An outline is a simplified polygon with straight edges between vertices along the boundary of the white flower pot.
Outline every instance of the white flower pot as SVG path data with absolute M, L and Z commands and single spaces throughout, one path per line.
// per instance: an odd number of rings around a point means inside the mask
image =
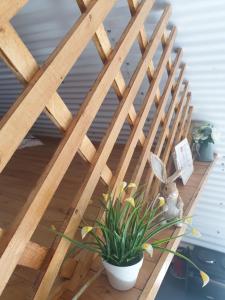
M 143 257 L 139 262 L 133 265 L 124 267 L 124 266 L 119 267 L 111 264 L 103 260 L 103 264 L 106 270 L 107 276 L 109 281 L 113 288 L 123 291 L 131 289 L 136 283 L 137 278 L 140 270 L 143 263 Z

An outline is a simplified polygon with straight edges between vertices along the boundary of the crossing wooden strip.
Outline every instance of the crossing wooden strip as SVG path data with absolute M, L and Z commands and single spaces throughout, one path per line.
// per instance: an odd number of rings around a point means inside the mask
M 86 13 L 84 13 L 71 29 L 63 40 L 47 60 L 43 67 L 38 71 L 29 83 L 27 87 L 18 99 L 0 121 L 0 170 L 1 172 L 12 155 L 47 104 L 56 91 L 59 86 L 78 58 L 101 23 L 113 6 L 115 2 L 115 0 L 105 2 L 104 0 L 93 1 Z M 22 114 L 24 118 L 20 118 Z
M 0 25 L 1 25 L 8 21 L 14 16 L 15 16 L 20 9 L 29 1 L 27 0 L 1 0 L 0 3 Z

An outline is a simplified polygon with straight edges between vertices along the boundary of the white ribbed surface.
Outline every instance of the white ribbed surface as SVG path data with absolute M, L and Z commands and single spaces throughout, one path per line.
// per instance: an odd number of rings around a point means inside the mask
M 178 31 L 177 46 L 181 46 L 184 50 L 184 60 L 187 64 L 187 77 L 190 82 L 192 94 L 192 102 L 195 108 L 194 118 L 212 121 L 223 136 L 216 147 L 221 157 L 208 180 L 197 208 L 194 223 L 203 233 L 203 237 L 199 239 L 186 239 L 186 240 L 225 252 L 225 223 L 224 219 L 225 205 L 225 176 L 223 159 L 225 162 L 225 143 L 223 139 L 225 128 L 225 103 L 224 99 L 225 93 L 225 43 L 224 39 L 225 25 L 225 0 L 169 0 L 173 8 L 172 23 L 176 24 Z M 79 14 L 74 0 L 31 0 L 13 20 L 13 24 L 24 41 L 40 64 L 45 60 L 75 21 Z M 86 93 L 95 79 L 102 65 L 93 44 L 90 44 L 59 89 L 59 93 L 75 114 Z M 0 116 L 4 114 L 21 91 L 21 86 L 12 74 L 4 65 L 0 62 Z M 129 13 L 125 0 L 118 0 L 116 7 L 104 23 L 113 44 L 117 40 L 129 18 Z M 114 111 L 118 102 L 112 90 L 108 96 L 89 133 L 90 138 L 97 140 L 101 138 Z M 33 128 L 34 133 L 55 135 L 59 132 L 43 114 Z M 136 44 L 127 58 L 122 70 L 127 82 L 140 55 Z M 150 33 L 158 14 L 154 11 L 149 18 L 146 27 Z M 146 84 L 144 84 L 135 103 L 137 110 L 143 96 L 140 94 L 146 90 Z M 125 126 L 119 141 L 123 141 L 129 132 L 129 127 Z M 157 10 L 162 6 L 162 1 L 157 1 Z

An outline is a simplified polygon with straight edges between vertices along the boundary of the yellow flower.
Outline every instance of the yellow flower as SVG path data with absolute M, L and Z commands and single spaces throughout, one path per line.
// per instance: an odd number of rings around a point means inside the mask
M 108 200 L 109 195 L 104 193 L 102 195 L 105 202 L 109 201 Z
M 195 237 L 200 238 L 202 236 L 199 230 L 195 228 L 192 228 L 192 235 Z
M 137 185 L 134 183 L 129 183 L 127 187 L 130 188 L 132 188 L 137 189 Z
M 135 201 L 133 197 L 128 197 L 130 198 L 126 198 L 125 201 L 130 203 L 134 208 L 135 206 Z
M 202 287 L 206 286 L 209 282 L 210 278 L 209 277 L 205 272 L 201 271 L 200 270 L 200 275 L 202 279 L 203 283 Z
M 165 201 L 164 197 L 160 197 L 158 198 L 159 202 L 158 208 L 159 206 L 159 208 L 164 206 L 165 205 Z
M 82 228 L 81 231 L 81 236 L 83 240 L 87 234 L 94 229 L 92 228 L 94 227 L 88 226 L 86 226 Z
M 149 243 L 145 243 L 142 245 L 142 249 L 144 249 L 147 253 L 148 251 L 148 253 L 152 258 L 153 254 L 153 248 L 151 244 Z
M 127 185 L 127 182 L 123 181 L 124 182 L 121 182 L 119 190 L 121 192 L 123 192 Z
M 191 225 L 192 223 L 192 216 L 189 216 L 185 218 L 185 223 Z

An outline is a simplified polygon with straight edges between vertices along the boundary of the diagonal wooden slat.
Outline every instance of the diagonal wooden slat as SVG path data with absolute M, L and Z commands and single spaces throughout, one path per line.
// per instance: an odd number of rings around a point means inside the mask
M 161 157 L 163 162 L 167 165 L 173 147 L 176 140 L 177 133 L 179 133 L 179 128 L 182 116 L 185 113 L 186 109 L 189 105 L 190 100 L 191 96 L 188 92 L 188 83 L 186 83 L 185 89 L 179 106 L 175 119 L 168 138 L 166 147 L 163 152 L 162 157 Z M 158 192 L 160 184 L 159 180 L 154 179 L 156 180 L 152 186 L 152 189 L 150 193 L 151 197 L 154 198 L 154 197 Z
M 155 135 L 157 132 L 158 127 L 161 120 L 161 116 L 164 111 L 164 109 L 163 104 L 160 108 L 160 113 L 159 111 L 158 116 L 155 117 L 149 130 L 149 132 L 146 138 L 146 142 L 144 146 L 133 173 L 131 181 L 133 181 L 139 184 L 142 175 L 146 164 L 147 159 L 149 155 L 154 139 Z M 164 97 L 168 98 L 169 94 L 169 91 L 172 87 L 172 83 L 171 80 L 168 84 L 168 88 L 165 92 L 165 93 Z M 181 48 L 178 52 L 178 54 L 177 59 L 181 59 L 182 53 L 182 52 Z M 169 77 L 171 76 L 172 78 L 172 73 Z
M 106 63 L 110 54 L 112 50 L 111 44 L 106 31 L 103 24 L 98 28 L 93 38 L 95 44 L 99 54 L 103 62 Z M 115 78 L 113 83 L 113 87 L 117 96 L 119 100 L 122 99 L 125 88 L 125 81 L 121 72 L 119 72 Z M 164 13 L 162 17 L 164 19 L 163 23 L 159 21 L 160 26 L 166 26 L 163 24 L 167 24 L 169 17 L 171 14 L 171 6 L 166 6 Z M 136 118 L 136 113 L 133 105 L 129 112 L 128 117 L 128 121 L 132 128 Z M 88 6 L 91 2 L 91 0 L 78 0 L 77 2 L 80 8 L 81 12 L 85 12 Z M 142 53 L 144 52 L 148 41 L 146 34 L 143 38 L 141 49 Z M 143 145 L 145 138 L 143 131 L 139 136 L 139 140 L 142 146 Z M 147 74 L 149 75 L 150 81 L 152 78 L 152 70 L 154 71 L 151 66 L 152 66 L 152 62 L 150 60 L 150 71 L 148 70 Z M 135 10 L 132 15 L 134 15 L 138 6 L 138 2 L 135 6 Z M 142 31 L 141 28 L 139 35 Z M 158 92 L 159 94 L 159 89 Z M 149 73 L 150 72 L 150 76 Z
M 31 268 L 37 270 L 41 267 L 42 264 L 48 250 L 47 248 L 38 244 L 33 242 L 29 242 L 26 247 L 19 261 L 18 260 L 18 264 L 22 266 Z M 1 227 L 0 230 L 0 241 L 4 231 Z
M 175 142 L 174 143 L 176 144 L 181 141 L 184 130 L 185 124 L 186 123 L 189 109 L 189 104 L 191 99 L 191 95 L 189 93 L 187 97 L 188 99 L 186 105 L 185 105 L 181 120 L 179 126 L 179 130 L 177 130 L 175 138 Z
M 15 16 L 18 11 L 29 1 L 27 0 L 1 0 L 0 3 L 0 25 L 1 25 L 8 21 L 14 16 Z
M 103 70 L 99 77 L 101 85 L 98 80 L 93 90 L 88 96 L 77 118 L 72 123 L 54 155 L 21 211 L 8 231 L 3 235 L 0 246 L 1 256 L 0 263 L 2 272 L 0 275 L 0 291 L 2 292 L 7 282 L 26 246 L 41 218 L 51 198 L 60 182 L 75 154 L 79 146 L 82 139 L 86 133 L 84 127 L 87 131 L 98 109 L 95 99 L 99 99 L 99 106 L 103 100 L 108 88 L 110 87 L 110 82 L 106 85 L 102 77 L 108 82 L 109 72 L 113 73 L 113 67 L 106 66 Z M 114 2 L 107 2 L 99 0 L 91 6 L 87 14 L 84 14 L 72 29 L 67 37 L 48 60 L 48 64 L 41 71 L 39 80 L 31 83 L 22 95 L 17 102 L 18 106 L 14 106 L 10 113 L 5 115 L 5 119 L 2 123 L 6 125 L 1 128 L 0 151 L 3 151 L 4 137 L 8 142 L 14 138 L 10 134 L 15 134 L 14 139 L 16 140 L 14 147 L 18 141 L 17 136 L 23 136 L 26 129 L 22 128 L 22 134 L 17 131 L 23 126 L 30 127 L 30 120 L 27 121 L 27 117 L 34 118 L 32 114 L 37 115 L 36 110 L 45 105 L 44 100 L 40 97 L 43 91 L 41 88 L 52 90 L 50 94 L 42 94 L 43 98 L 47 97 L 54 93 L 58 83 L 62 80 L 66 73 L 73 64 L 74 60 L 91 37 L 93 32 L 99 25 L 113 6 Z M 127 30 L 123 39 L 129 44 L 128 35 L 131 45 L 134 38 L 130 36 L 135 32 Z M 117 60 L 122 64 L 121 49 L 118 45 L 120 51 L 116 51 L 112 59 Z M 54 67 L 61 67 L 61 73 L 55 76 Z M 87 33 L 82 43 L 80 36 L 82 32 Z M 134 23 L 136 27 L 141 18 L 136 18 Z M 79 47 L 76 52 L 74 47 L 70 48 L 73 43 Z M 119 63 L 114 70 L 115 74 L 119 68 Z M 46 81 L 49 76 L 55 79 Z M 84 121 L 85 114 L 89 123 Z M 130 23 L 127 29 L 133 28 Z M 49 88 L 49 84 L 53 84 L 53 88 Z M 13 147 L 7 151 L 12 153 Z M 87 114 L 90 107 L 91 113 Z M 90 13 L 94 18 L 90 18 Z M 24 115 L 22 111 L 27 111 Z M 6 161 L 2 161 L 4 166 Z M 147 4 L 142 6 L 146 8 Z M 125 54 L 128 51 L 126 47 Z M 35 98 L 36 102 L 32 103 Z M 108 72 L 104 72 L 106 68 Z M 91 109 L 93 105 L 95 109 Z M 86 113 L 82 112 L 86 109 Z M 23 114 L 23 118 L 19 117 Z M 5 155 L 9 158 L 9 154 Z M 32 227 L 30 223 L 32 219 Z M 89 116 L 92 115 L 92 120 Z
M 17 76 L 19 80 L 26 84 L 30 81 L 39 68 L 35 60 L 30 52 L 18 35 L 10 23 L 3 25 L 0 34 L 0 55 L 1 57 Z M 66 131 L 69 125 L 72 120 L 72 114 L 64 103 L 59 94 L 55 93 L 47 104 L 45 110 L 45 112 L 50 118 L 58 127 L 64 131 Z M 87 161 L 91 162 L 93 158 L 96 151 L 95 147 L 86 135 L 80 146 L 79 152 L 82 157 Z M 108 183 L 112 177 L 112 173 L 107 164 L 101 175 L 104 182 Z
M 147 35 L 144 24 L 140 31 L 138 37 L 138 41 L 141 52 L 143 53 L 144 50 L 148 41 Z M 128 0 L 129 10 L 130 8 L 131 15 L 135 14 L 138 6 L 139 2 L 138 0 Z M 154 68 L 153 61 L 150 61 L 149 67 L 147 72 L 147 76 L 150 82 L 151 82 L 155 70 Z M 156 93 L 155 97 L 156 107 L 158 103 L 160 98 L 160 90 L 159 88 L 156 92 Z M 166 29 L 161 39 L 162 41 L 163 47 L 164 45 L 165 47 L 167 38 L 166 37 Z M 170 58 L 167 64 L 167 69 L 169 75 L 169 73 L 172 65 L 171 60 L 171 58 Z M 171 6 L 167 5 L 166 8 L 167 9 L 171 12 Z
M 184 130 L 182 136 L 182 138 L 187 138 L 189 133 L 191 123 L 193 110 L 193 106 L 190 106 L 189 109 L 187 119 Z
M 161 120 L 162 113 L 170 92 L 172 84 L 182 56 L 180 52 L 177 56 L 176 60 L 172 68 L 171 74 L 168 78 L 165 91 L 162 95 L 156 112 L 149 130 L 151 133 L 149 138 L 149 133 L 146 138 L 145 143 L 141 152 L 140 157 L 135 165 L 136 165 L 134 173 L 138 171 L 140 172 L 137 174 L 141 174 L 140 166 L 141 158 L 146 157 L 146 160 L 143 162 L 147 162 L 147 155 L 144 155 L 148 150 L 153 142 L 156 133 Z M 133 137 L 135 131 L 131 133 L 131 134 L 125 147 L 125 149 L 117 168 L 116 174 L 113 178 L 113 187 L 116 187 L 123 179 L 125 175 L 131 159 L 136 146 L 136 141 Z M 151 101 L 155 100 L 154 99 L 156 86 L 152 85 L 151 89 L 150 94 L 152 98 Z M 139 183 L 137 176 L 133 174 L 131 182 Z M 163 74 L 164 70 L 158 68 L 155 73 L 160 74 L 160 78 Z M 175 40 L 176 31 L 175 28 L 172 32 L 171 40 Z M 137 127 L 142 127 L 144 124 L 145 118 L 143 118 Z M 168 46 L 165 53 L 170 53 L 172 49 Z M 162 61 L 169 57 L 165 55 L 162 57 Z M 157 81 L 157 86 L 159 83 Z
M 25 90 L 10 109 L 4 116 L 0 122 L 0 170 L 1 172 L 20 143 L 45 107 L 47 103 L 51 98 L 86 46 L 101 23 L 113 6 L 116 0 L 106 2 L 102 0 L 93 1 L 86 13 L 84 13 L 71 29 L 63 40 L 47 60 L 43 67 L 38 72 L 37 71 Z M 19 117 L 23 114 L 23 118 Z
M 159 138 L 157 142 L 156 147 L 154 153 L 160 157 L 162 151 L 164 146 L 165 138 L 169 136 L 170 131 L 169 128 L 170 124 L 174 111 L 174 109 L 173 109 L 177 102 L 178 93 L 176 93 L 174 98 L 169 109 L 165 123 Z M 145 195 L 146 199 L 148 199 L 150 190 L 154 176 L 152 169 L 149 168 L 147 173 L 146 175 L 147 181 Z M 176 120 L 180 115 L 180 110 L 181 112 L 185 101 L 187 93 L 187 89 L 188 87 L 186 83 L 185 86 L 181 99 L 181 100 L 177 106 L 177 115 L 174 122 L 176 122 Z M 181 83 L 182 81 L 182 77 L 179 82 Z M 175 127 L 174 128 L 172 127 L 171 131 L 173 131 Z M 177 88 L 179 88 L 178 85 Z
M 141 3 L 138 14 L 131 19 L 112 54 L 109 62 L 103 69 L 90 92 L 87 96 L 76 117 L 72 122 L 70 126 L 45 170 L 15 221 L 3 237 L 0 247 L 2 255 L 0 261 L 0 268 L 5 271 L 0 274 L 0 290 L 2 291 L 17 263 L 26 245 L 39 222 L 53 195 L 77 151 L 80 144 L 97 113 L 102 102 L 110 87 L 138 33 L 140 27 L 143 23 L 148 14 L 148 12 L 152 5 L 152 1 L 146 0 Z M 41 285 L 36 298 L 43 299 L 48 293 L 54 280 L 50 268 L 49 269 L 52 278 L 44 282 L 44 289 Z M 60 55 L 60 62 L 55 59 L 49 61 L 45 73 L 49 69 L 52 76 L 51 67 L 53 61 L 56 65 L 60 63 L 67 69 L 71 63 L 72 57 L 69 58 L 70 63 L 66 63 L 62 60 L 61 51 L 56 51 L 55 56 Z M 106 13 L 106 6 L 109 11 L 109 3 L 98 0 L 96 4 L 89 9 L 93 12 L 100 9 Z M 70 50 L 70 39 L 68 39 L 63 49 L 63 54 Z M 37 87 L 34 83 L 33 87 L 28 86 L 28 93 Z M 86 21 L 85 15 L 82 19 L 83 21 L 79 25 Z M 41 76 L 41 87 L 43 83 L 43 76 Z M 58 258 L 55 266 L 59 266 Z M 71 56 L 75 52 L 74 47 Z M 35 92 L 31 93 L 30 97 Z M 8 266 L 10 260 L 10 267 Z M 101 2 L 100 6 L 97 5 Z
M 168 44 L 163 54 L 158 67 L 154 75 L 154 79 L 146 94 L 144 102 L 140 111 L 138 114 L 137 118 L 126 145 L 128 149 L 125 149 L 118 164 L 118 168 L 119 172 L 123 172 L 125 167 L 123 166 L 127 166 L 129 162 L 127 161 L 131 158 L 134 148 L 138 141 L 139 136 L 143 127 L 143 124 L 146 118 L 147 118 L 148 112 L 152 104 L 161 79 L 166 65 L 169 59 L 175 38 L 176 34 L 176 30 L 173 30 L 169 38 Z M 91 197 L 91 195 L 99 179 L 94 176 L 95 182 L 91 181 L 91 177 L 97 167 L 97 163 L 101 162 L 102 167 L 105 164 L 112 149 L 112 146 L 110 149 L 108 143 L 109 136 L 106 135 L 105 140 L 106 140 L 104 149 L 103 147 L 101 153 L 105 155 L 105 161 L 101 160 L 101 156 L 98 157 L 98 162 L 96 159 L 96 164 L 90 172 L 90 174 L 85 183 L 86 189 L 82 193 L 79 199 L 82 199 L 85 194 L 86 199 Z M 77 267 L 75 272 L 79 271 L 79 277 L 87 272 L 92 258 L 90 253 L 88 260 L 86 255 L 81 259 Z M 68 288 L 75 289 L 79 285 L 80 281 L 76 275 L 69 281 Z M 121 181 L 121 177 L 115 172 L 114 178 L 119 178 L 119 181 L 113 179 L 110 183 L 110 188 L 112 189 Z M 112 129 L 113 135 L 115 135 L 115 130 L 113 125 Z M 102 214 L 100 210 L 98 218 L 102 218 Z M 155 45 L 154 51 L 157 49 L 157 45 Z M 114 140 L 115 142 L 117 136 L 114 136 Z M 179 64 L 179 60 L 175 63 Z M 154 42 L 158 39 L 153 39 Z M 150 43 L 151 47 L 153 45 Z M 145 68 L 145 73 L 147 70 Z M 120 133 L 118 131 L 117 135 Z M 86 267 L 85 269 L 84 264 Z M 148 49 L 148 47 L 145 48 Z
M 107 160 L 110 154 L 124 122 L 128 112 L 143 79 L 148 66 L 148 61 L 157 48 L 158 39 L 155 39 L 155 41 L 150 43 L 146 49 L 146 52 L 138 65 L 136 70 L 128 86 L 128 88 L 126 95 L 120 104 L 114 116 L 111 124 L 105 136 L 98 149 L 95 159 L 95 163 L 91 166 L 86 178 L 84 180 L 81 188 L 77 193 L 73 202 L 75 207 L 76 203 L 78 203 L 75 209 L 71 209 L 71 213 L 68 213 L 65 224 L 65 231 L 71 234 L 71 230 L 76 230 L 76 226 L 78 226 L 81 218 L 88 204 L 87 198 L 89 200 L 99 180 L 99 175 Z M 49 282 L 49 276 L 53 274 L 57 275 L 57 271 L 58 265 L 56 265 L 56 258 L 59 265 L 59 256 L 63 260 L 65 249 L 67 250 L 68 244 L 63 240 L 58 240 L 58 238 L 53 246 L 56 250 L 54 255 L 51 259 L 50 263 L 47 264 L 48 268 L 43 278 L 42 282 Z M 39 297 L 43 291 L 40 284 L 39 293 Z M 164 62 L 164 66 L 160 66 L 162 71 L 164 69 L 166 62 Z M 158 82 L 158 78 L 160 73 L 155 81 Z M 166 54 L 169 55 L 170 51 Z M 75 227 L 75 229 L 71 228 Z
M 185 69 L 185 65 L 183 65 L 180 74 L 179 79 L 178 77 L 177 83 L 172 100 L 171 101 L 168 111 L 166 115 L 165 121 L 159 137 L 155 148 L 154 153 L 160 157 L 164 144 L 166 137 L 168 137 L 169 133 L 169 127 L 174 113 L 178 108 L 178 97 L 183 81 Z M 146 176 L 146 178 L 145 199 L 147 200 L 147 199 L 152 182 L 154 176 L 151 168 L 148 168 Z

